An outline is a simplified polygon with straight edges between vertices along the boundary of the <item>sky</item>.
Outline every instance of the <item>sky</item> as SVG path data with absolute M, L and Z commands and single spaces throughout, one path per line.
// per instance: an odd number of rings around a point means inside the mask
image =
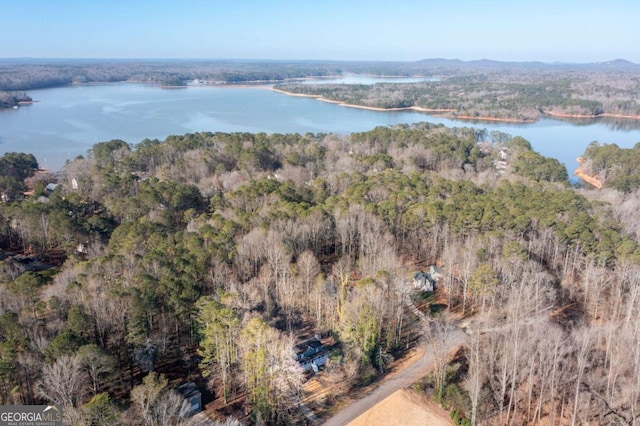
M 640 0 L 386 0 L 128 0 L 0 0 L 0 57 L 69 58 L 148 58 L 369 60 L 412 61 L 429 58 L 442 58 L 467 60 L 488 59 L 509 61 L 578 62 L 599 62 L 622 58 L 640 64 Z

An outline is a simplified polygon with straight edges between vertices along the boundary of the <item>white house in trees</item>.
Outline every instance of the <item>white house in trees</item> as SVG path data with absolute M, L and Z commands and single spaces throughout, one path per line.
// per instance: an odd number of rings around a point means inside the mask
M 328 354 L 319 338 L 312 338 L 296 346 L 296 359 L 306 372 L 313 370 L 314 372 L 318 372 L 320 367 L 326 364 L 328 358 Z

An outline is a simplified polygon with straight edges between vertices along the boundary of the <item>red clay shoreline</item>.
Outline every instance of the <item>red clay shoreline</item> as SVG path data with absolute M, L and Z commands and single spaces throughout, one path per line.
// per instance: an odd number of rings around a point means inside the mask
M 584 160 L 582 157 L 578 157 L 576 160 L 580 166 L 574 171 L 574 174 L 585 182 L 593 186 L 598 189 L 601 189 L 603 186 L 603 182 L 597 178 L 593 176 L 588 175 L 585 171 L 583 167 Z

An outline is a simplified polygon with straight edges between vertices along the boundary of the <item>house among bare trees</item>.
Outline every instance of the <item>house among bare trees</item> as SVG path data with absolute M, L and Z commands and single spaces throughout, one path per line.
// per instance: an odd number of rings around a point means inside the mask
M 188 382 L 181 384 L 178 388 L 178 393 L 184 397 L 189 404 L 189 415 L 193 415 L 201 411 L 202 411 L 201 393 L 196 384 L 192 382 Z
M 326 364 L 328 358 L 328 354 L 320 340 L 316 336 L 314 338 L 307 340 L 296 346 L 296 359 L 306 372 L 313 370 L 314 372 L 318 372 L 320 367 Z
M 435 266 L 430 266 L 430 272 L 419 271 L 414 274 L 414 280 L 413 282 L 415 291 L 416 290 L 432 292 L 435 291 L 437 279 L 439 274 L 436 271 Z

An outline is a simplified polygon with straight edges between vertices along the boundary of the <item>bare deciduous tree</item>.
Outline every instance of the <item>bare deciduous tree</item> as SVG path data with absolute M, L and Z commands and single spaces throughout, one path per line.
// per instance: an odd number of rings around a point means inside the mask
M 95 345 L 86 345 L 79 348 L 78 355 L 82 367 L 88 374 L 91 379 L 94 397 L 98 392 L 98 388 L 104 375 L 111 373 L 115 363 L 112 357 L 99 348 Z
M 448 362 L 448 353 L 450 349 L 448 338 L 454 329 L 454 325 L 446 312 L 431 319 L 426 326 L 425 334 L 427 339 L 427 342 L 434 356 L 434 366 L 435 388 L 439 396 L 443 396 L 445 383 L 447 362 Z
M 467 348 L 467 358 L 469 366 L 469 371 L 465 380 L 471 403 L 471 415 L 470 420 L 472 426 L 477 425 L 478 413 L 478 409 L 480 402 L 480 396 L 484 380 L 484 376 L 486 373 L 484 369 L 484 360 L 481 356 L 481 344 L 480 333 L 474 333 L 470 339 Z
M 42 378 L 38 388 L 39 395 L 52 402 L 67 407 L 78 407 L 84 398 L 86 386 L 86 377 L 83 373 L 81 359 L 77 356 L 61 355 L 53 364 L 44 366 L 42 370 Z
M 158 375 L 153 371 L 143 378 L 143 383 L 133 388 L 131 392 L 131 399 L 139 410 L 145 425 L 152 426 L 160 426 L 167 425 L 178 426 L 188 424 L 188 416 L 190 409 L 189 403 L 180 395 L 175 391 L 168 387 L 168 380 L 162 375 Z

